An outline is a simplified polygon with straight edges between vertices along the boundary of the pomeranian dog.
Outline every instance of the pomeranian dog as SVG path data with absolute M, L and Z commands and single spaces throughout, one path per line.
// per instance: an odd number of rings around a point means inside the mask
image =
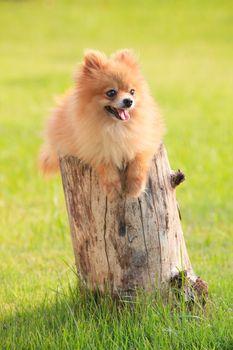
M 102 185 L 108 197 L 112 199 L 123 191 L 119 172 L 126 164 L 125 181 L 125 191 L 129 196 L 138 197 L 145 188 L 148 170 L 153 156 L 157 151 L 161 143 L 164 132 L 163 122 L 158 108 L 150 94 L 148 87 L 141 73 L 136 59 L 131 50 L 125 49 L 117 52 L 108 58 L 101 52 L 90 50 L 85 53 L 84 60 L 76 75 L 74 88 L 64 95 L 58 102 L 48 122 L 45 137 L 45 142 L 40 155 L 40 167 L 44 173 L 51 173 L 59 169 L 59 157 L 67 155 L 75 156 L 95 169 Z

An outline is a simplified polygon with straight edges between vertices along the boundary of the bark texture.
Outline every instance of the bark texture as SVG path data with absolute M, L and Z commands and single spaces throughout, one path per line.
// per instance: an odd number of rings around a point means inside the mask
M 98 179 L 94 171 L 88 166 L 80 162 L 77 158 L 68 156 L 60 159 L 60 164 L 64 190 L 69 218 L 74 253 L 78 272 L 85 281 L 88 287 L 93 290 L 110 290 L 113 295 L 126 295 L 134 292 L 137 287 L 148 291 L 152 291 L 179 279 L 180 271 L 185 271 L 185 275 L 189 280 L 191 285 L 195 285 L 197 277 L 193 272 L 187 251 L 183 235 L 175 192 L 175 187 L 184 179 L 184 175 L 179 171 L 175 173 L 171 171 L 164 146 L 162 146 L 152 162 L 147 184 L 146 191 L 137 199 L 127 198 L 124 194 L 113 202 L 109 202 L 99 185 Z M 124 171 L 121 176 L 124 178 Z

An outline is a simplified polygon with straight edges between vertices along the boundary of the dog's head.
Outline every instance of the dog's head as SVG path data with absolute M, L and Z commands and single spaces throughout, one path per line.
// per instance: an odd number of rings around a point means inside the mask
M 127 122 L 132 117 L 133 113 L 143 96 L 143 88 L 145 84 L 140 72 L 138 64 L 131 50 L 124 49 L 117 52 L 110 58 L 107 58 L 103 53 L 96 51 L 87 51 L 84 57 L 84 61 L 77 77 L 77 84 L 81 97 L 86 104 L 91 104 L 96 110 L 96 112 L 103 112 L 106 117 L 111 118 L 116 121 L 120 121 Z

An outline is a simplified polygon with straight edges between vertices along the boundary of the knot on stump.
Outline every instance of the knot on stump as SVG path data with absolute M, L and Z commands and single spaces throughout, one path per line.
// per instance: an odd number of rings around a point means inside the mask
M 179 168 L 177 171 L 171 174 L 171 180 L 170 178 L 172 188 L 174 188 L 184 181 L 185 179 L 185 175 Z
M 177 297 L 180 298 L 182 293 L 184 296 L 185 300 L 190 306 L 196 302 L 200 302 L 204 307 L 208 298 L 208 284 L 203 280 L 199 277 L 192 278 L 194 277 L 186 270 L 183 270 L 172 276 L 170 281 L 172 288 L 174 288 L 176 292 Z

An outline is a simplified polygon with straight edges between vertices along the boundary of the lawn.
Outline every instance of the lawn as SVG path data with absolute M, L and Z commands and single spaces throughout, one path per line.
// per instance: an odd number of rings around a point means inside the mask
M 232 144 L 233 136 L 233 109 L 232 102 L 233 80 L 233 48 L 232 1 L 177 1 L 95 1 L 49 0 L 45 1 L 0 1 L 0 8 L 0 151 L 0 349 L 105 349 L 228 350 L 233 349 L 232 328 L 233 272 L 233 182 L 232 178 L 233 160 Z M 76 278 L 67 217 L 60 177 L 45 181 L 37 171 L 37 155 L 41 142 L 41 132 L 54 97 L 72 84 L 72 74 L 85 48 L 96 48 L 110 53 L 121 47 L 132 47 L 139 54 L 143 70 L 149 82 L 153 94 L 161 106 L 166 121 L 167 131 L 165 142 L 172 168 L 182 168 L 188 180 L 176 191 L 182 214 L 182 223 L 190 257 L 195 271 L 209 283 L 210 299 L 205 311 L 196 310 L 189 312 L 183 308 L 175 310 L 147 298 L 139 298 L 134 309 L 127 306 L 117 309 L 108 297 L 96 304 L 92 297 L 80 294 L 76 287 Z

